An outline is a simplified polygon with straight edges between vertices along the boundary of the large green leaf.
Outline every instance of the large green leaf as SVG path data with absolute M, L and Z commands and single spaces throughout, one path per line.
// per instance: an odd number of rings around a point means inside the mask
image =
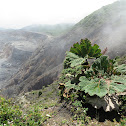
M 111 94 L 123 92 L 126 90 L 126 77 L 124 76 L 112 76 L 111 79 L 111 81 L 109 85 L 109 93 Z
M 81 91 L 85 91 L 85 93 L 87 93 L 91 96 L 96 95 L 100 97 L 102 97 L 106 95 L 107 93 L 111 94 L 118 93 L 122 92 L 126 90 L 126 80 L 125 76 L 123 79 L 123 76 L 115 76 L 112 78 L 110 79 L 112 80 L 101 79 L 97 78 L 89 80 L 84 76 L 83 76 L 79 78 L 80 82 L 79 84 Z
M 80 77 L 79 81 L 80 81 L 79 85 L 82 91 L 84 91 L 86 86 L 90 84 L 93 84 L 91 80 L 90 82 L 85 76 L 81 76 L 83 77 Z
M 94 58 L 94 57 L 98 57 L 102 55 L 98 45 L 96 44 L 93 46 L 92 46 L 90 41 L 87 39 L 84 40 L 83 38 L 80 43 L 80 45 L 78 42 L 73 45 L 73 47 L 71 47 L 70 52 L 66 52 L 66 57 L 64 63 L 64 68 L 73 67 L 75 67 L 83 63 L 84 61 L 85 63 L 85 60 L 91 57 Z
M 81 47 L 79 43 L 78 42 L 74 44 L 72 48 L 71 46 L 70 52 L 74 53 L 79 56 L 83 55 L 82 54 L 81 51 Z
M 66 54 L 66 59 L 69 58 L 70 59 L 70 63 L 71 65 L 69 66 L 74 67 L 83 63 L 86 59 L 78 56 L 78 55 L 75 54 L 70 52 L 66 52 L 67 56 Z
M 85 91 L 85 93 L 87 93 L 91 96 L 96 95 L 100 97 L 102 97 L 106 95 L 107 93 L 107 84 L 106 86 L 105 81 L 101 80 L 100 81 L 97 77 L 97 79 L 93 79 L 89 80 L 85 77 L 83 76 L 84 77 L 80 77 L 79 81 L 80 79 L 80 83 L 79 84 L 81 91 Z
M 75 54 L 78 54 L 78 50 L 76 48 L 72 48 L 71 46 L 71 52 Z
M 98 48 L 100 47 L 96 44 L 94 44 L 94 45 L 90 50 L 89 54 L 87 54 L 91 57 L 99 57 L 103 54 L 101 54 L 101 49 Z
M 126 90 L 126 85 L 122 84 L 115 83 L 113 80 L 112 84 L 111 82 L 109 88 L 109 93 L 112 94 L 116 93 L 120 93 Z
M 76 48 L 76 53 L 74 53 L 80 56 L 82 55 L 81 48 L 81 47 L 78 42 L 74 44 L 73 47 L 75 50 Z
M 113 69 L 117 70 L 116 71 L 122 74 L 126 74 L 126 64 L 121 64 L 123 65 L 119 65 Z
M 74 89 L 75 88 L 75 84 L 71 84 L 71 81 L 69 81 L 65 83 L 65 86 L 67 90 Z
M 100 56 L 100 58 L 96 59 L 92 66 L 92 68 L 98 70 L 96 71 L 103 70 L 104 70 L 104 74 L 106 72 L 110 73 L 108 72 L 112 71 L 113 67 L 112 61 L 111 59 L 110 61 L 108 56 Z
M 80 87 L 78 85 L 72 84 L 71 85 L 71 81 L 69 81 L 65 83 L 65 88 L 68 90 L 72 89 L 79 90 L 80 90 Z
M 80 45 L 82 45 L 85 50 L 86 54 L 90 54 L 89 53 L 92 47 L 91 44 L 91 42 L 87 39 L 83 40 L 85 39 L 81 39 L 81 41 Z
M 70 60 L 74 59 L 78 59 L 79 57 L 79 56 L 71 52 L 68 52 L 67 50 L 66 54 L 66 58 L 69 58 Z
M 87 55 L 90 57 L 99 57 L 103 54 L 101 54 L 101 50 L 100 50 L 98 45 L 96 44 L 93 45 L 95 46 L 92 46 L 90 41 L 87 39 L 81 39 L 80 45 L 78 42 L 73 45 L 73 47 L 71 47 L 70 52 L 74 53 L 80 57 L 84 57 L 83 58 Z
M 107 90 L 107 89 L 106 85 L 101 85 L 100 83 L 100 85 L 97 83 L 95 83 L 91 85 L 86 87 L 85 92 L 86 93 L 87 93 L 91 96 L 96 95 L 100 97 L 100 98 L 104 96 L 108 93 Z
M 118 75 L 114 76 L 111 76 L 111 80 L 112 80 L 117 83 L 118 82 L 126 85 L 126 76 L 124 75 L 116 76 Z
M 71 67 L 74 67 L 83 63 L 85 60 L 84 58 L 77 58 L 79 59 L 72 60 L 71 63 Z
M 81 51 L 82 55 L 80 56 L 85 57 L 87 54 L 86 47 L 84 45 L 80 45 L 81 47 Z

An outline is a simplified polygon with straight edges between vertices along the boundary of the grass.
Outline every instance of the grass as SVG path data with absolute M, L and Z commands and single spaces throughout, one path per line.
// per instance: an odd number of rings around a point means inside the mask
M 61 104 L 58 94 L 58 82 L 56 82 L 44 88 L 43 89 L 29 92 L 21 95 L 14 99 L 7 100 L 1 97 L 0 104 L 1 108 L 0 109 L 0 115 L 2 121 L 0 121 L 1 123 L 1 125 L 6 124 L 12 126 L 37 126 L 54 126 L 52 125 L 59 126 L 67 126 L 65 125 L 72 126 L 76 126 L 74 125 L 80 126 L 84 126 L 85 124 L 84 120 L 83 119 L 83 114 L 81 117 L 81 115 L 74 117 L 75 116 L 71 114 L 74 113 L 74 110 L 72 113 L 72 109 L 70 105 L 63 102 Z M 95 125 L 99 126 L 103 125 L 105 126 L 109 125 L 113 126 L 117 125 L 118 126 L 124 126 L 126 123 L 126 119 L 125 117 L 121 119 L 119 123 L 115 120 L 112 122 L 108 120 L 107 120 L 104 122 L 99 122 L 95 119 L 96 118 L 92 119 L 85 115 L 88 120 L 88 125 L 91 126 Z M 80 110 L 79 109 L 75 110 L 74 108 L 75 111 L 75 113 L 80 112 Z

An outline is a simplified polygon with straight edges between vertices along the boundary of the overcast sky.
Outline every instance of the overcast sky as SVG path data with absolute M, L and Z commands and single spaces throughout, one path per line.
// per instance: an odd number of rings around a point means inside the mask
M 112 3 L 118 0 L 0 0 L 0 27 L 9 28 L 20 28 L 28 25 L 35 24 L 49 24 L 68 23 L 76 23 L 78 22 L 86 16 L 105 5 Z

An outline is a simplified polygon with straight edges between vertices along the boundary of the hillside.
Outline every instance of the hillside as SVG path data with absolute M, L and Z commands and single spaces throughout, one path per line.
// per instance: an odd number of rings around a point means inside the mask
M 126 35 L 125 37 L 126 29 L 126 23 L 125 25 L 126 19 L 126 12 L 125 14 L 126 6 L 126 1 L 122 0 L 101 8 L 83 19 L 72 28 L 68 33 L 54 39 L 48 42 L 48 44 L 45 43 L 44 48 L 43 47 L 43 46 L 39 47 L 35 52 L 28 60 L 15 76 L 11 79 L 9 84 L 3 92 L 4 95 L 14 96 L 16 93 L 16 95 L 22 92 L 26 92 L 32 90 L 36 90 L 42 88 L 42 86 L 50 84 L 56 79 L 61 71 L 62 67 L 62 65 L 65 55 L 66 50 L 70 50 L 69 49 L 72 45 L 74 43 L 78 41 L 83 38 L 87 38 L 91 40 L 91 42 L 96 43 L 99 45 L 102 50 L 107 47 L 108 49 L 108 55 L 112 58 L 116 56 L 120 56 L 124 54 L 126 54 Z
M 60 88 L 58 88 L 60 83 L 61 79 L 59 80 L 54 82 L 46 87 L 44 85 L 42 89 L 36 91 L 34 90 L 26 93 L 22 93 L 13 99 L 6 99 L 0 96 L 0 113 L 1 119 L 0 124 L 5 125 L 5 124 L 14 125 L 21 125 L 26 126 L 24 125 L 35 126 L 66 126 L 64 125 L 73 126 L 82 126 L 86 125 L 95 126 L 93 125 L 102 126 L 108 126 L 112 125 L 113 126 L 117 125 L 121 126 L 125 126 L 126 122 L 126 108 L 126 100 L 125 96 L 118 97 L 121 104 L 118 111 L 104 112 L 103 108 L 97 109 L 92 106 L 86 102 L 84 101 L 80 103 L 86 104 L 86 106 L 80 106 L 80 104 L 74 104 L 77 103 L 77 97 L 73 97 L 73 95 L 69 95 L 69 99 L 67 99 L 61 100 L 61 94 L 59 91 Z M 117 61 L 121 64 L 125 62 L 126 57 L 124 56 L 125 57 L 117 58 Z M 95 95 L 92 100 L 95 101 Z M 112 102 L 115 103 L 115 98 Z M 99 101 L 96 102 L 98 103 L 100 102 L 100 98 Z M 103 103 L 103 99 L 101 98 L 101 99 Z M 86 95 L 87 97 L 90 95 Z M 106 105 L 105 103 L 104 101 L 104 105 Z
M 19 30 L 4 29 L 3 31 L 1 28 L 0 33 L 0 67 L 0 88 L 1 88 L 5 87 L 6 83 L 12 76 L 14 74 L 21 68 L 22 64 L 26 62 L 26 61 L 32 54 L 41 43 L 42 46 L 43 41 L 47 39 L 48 37 L 45 35 L 29 32 L 27 32 Z
M 27 31 L 35 32 L 44 34 L 54 36 L 58 36 L 63 34 L 70 30 L 73 26 L 75 24 L 57 24 L 55 25 L 33 25 L 27 26 L 23 28 L 22 29 L 22 30 Z

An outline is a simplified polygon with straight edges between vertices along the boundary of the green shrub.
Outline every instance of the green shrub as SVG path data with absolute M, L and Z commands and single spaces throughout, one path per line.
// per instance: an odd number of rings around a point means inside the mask
M 87 111 L 89 111 L 85 108 L 83 108 L 84 104 L 87 102 L 86 99 L 88 97 L 97 97 L 102 98 L 106 96 L 117 94 L 124 92 L 126 89 L 126 78 L 125 74 L 126 70 L 126 64 L 120 65 L 117 64 L 116 60 L 109 59 L 109 57 L 104 55 L 102 55 L 101 50 L 100 50 L 98 45 L 96 44 L 92 46 L 90 41 L 87 39 L 83 40 L 83 39 L 79 42 L 81 43 L 76 43 L 71 47 L 69 52 L 66 52 L 66 57 L 64 63 L 64 68 L 62 72 L 62 74 L 60 78 L 59 89 L 61 90 L 60 95 L 62 100 L 63 99 L 70 101 L 71 105 L 74 106 L 71 110 L 72 112 L 77 113 L 74 115 L 76 119 L 81 117 L 81 121 L 83 116 L 84 121 L 86 113 L 79 112 L 83 109 Z M 123 105 L 122 110 L 125 106 Z
M 36 126 L 40 126 L 41 124 L 42 116 L 41 118 L 41 113 L 40 113 L 38 108 L 36 106 L 33 110 L 29 111 L 29 109 L 26 114 L 23 114 L 22 110 L 21 109 L 18 105 L 16 105 L 12 102 L 13 101 L 9 99 L 9 100 L 4 99 L 6 98 L 0 97 L 0 125 L 4 125 L 4 124 L 8 125 L 21 126 L 34 126 L 32 125 Z

